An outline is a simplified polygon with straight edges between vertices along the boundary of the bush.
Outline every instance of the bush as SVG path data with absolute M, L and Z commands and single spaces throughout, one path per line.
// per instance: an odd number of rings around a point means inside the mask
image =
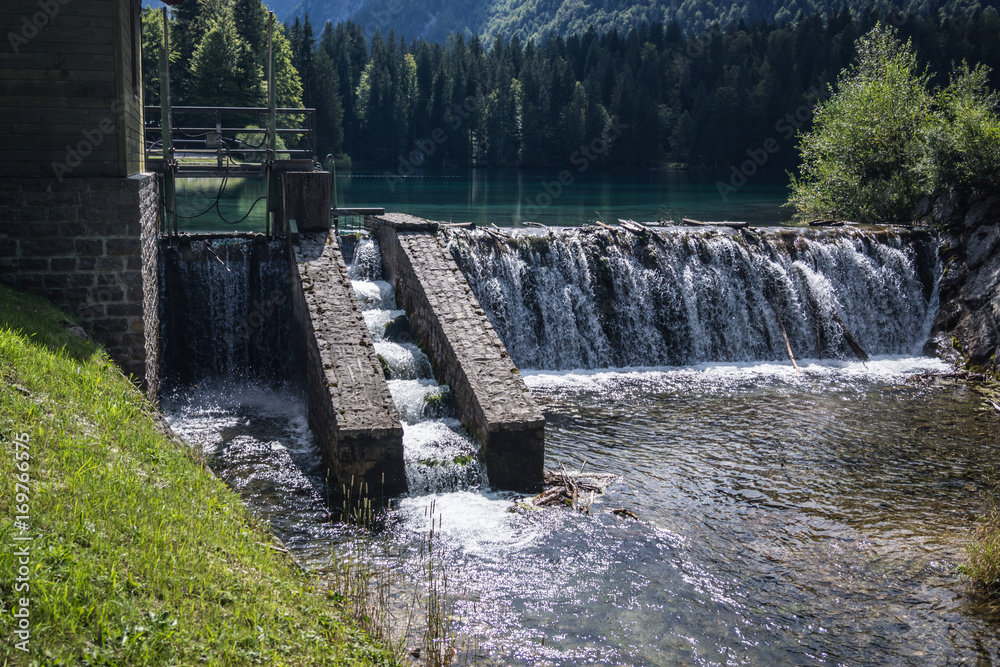
M 1000 173 L 1000 121 L 997 116 L 997 96 L 987 89 L 988 68 L 962 66 L 953 73 L 951 83 L 943 91 L 929 89 L 930 74 L 919 68 L 911 42 L 900 43 L 893 28 L 878 25 L 857 41 L 857 62 L 839 75 L 833 96 L 816 106 L 813 130 L 800 136 L 799 150 L 802 158 L 799 178 L 792 178 L 792 194 L 789 201 L 801 214 L 853 219 L 869 222 L 906 220 L 921 196 L 934 194 L 950 187 L 965 190 L 991 185 Z
M 917 171 L 930 192 L 938 192 L 948 187 L 984 188 L 995 187 L 1000 174 L 1000 120 L 995 113 L 1000 98 L 988 88 L 989 69 L 981 66 L 971 70 L 965 63 L 952 74 L 952 83 L 936 96 L 936 111 L 924 133 L 923 155 Z

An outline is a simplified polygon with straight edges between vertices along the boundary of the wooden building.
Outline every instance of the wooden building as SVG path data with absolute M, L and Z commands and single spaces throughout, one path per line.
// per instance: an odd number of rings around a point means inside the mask
M 4 40 L 0 54 L 0 129 L 4 136 L 0 148 L 0 175 L 25 176 L 124 177 L 144 171 L 141 53 L 141 0 L 4 0 L 0 9 Z

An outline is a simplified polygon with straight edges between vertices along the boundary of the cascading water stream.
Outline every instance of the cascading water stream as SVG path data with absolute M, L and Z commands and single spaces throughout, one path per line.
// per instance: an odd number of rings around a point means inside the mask
M 380 251 L 374 240 L 363 240 L 357 246 L 349 270 L 353 285 L 396 406 L 404 426 L 404 453 L 408 486 L 411 496 L 486 487 L 485 476 L 478 453 L 478 445 L 468 438 L 459 421 L 455 419 L 450 388 L 435 381 L 430 359 L 412 340 L 405 311 L 397 308 L 393 287 L 382 279 Z
M 882 230 L 788 231 L 651 230 L 640 236 L 621 229 L 580 229 L 535 233 L 519 232 L 504 240 L 484 232 L 451 231 L 449 247 L 516 364 L 522 368 L 554 369 L 682 365 L 703 362 L 777 360 L 787 358 L 782 327 L 796 356 L 815 359 L 852 357 L 851 335 L 869 355 L 914 354 L 924 342 L 937 307 L 936 282 L 939 272 L 936 244 L 927 232 L 894 232 Z
M 194 383 L 212 377 L 235 377 L 283 382 L 291 375 L 291 366 L 287 352 L 291 347 L 289 277 L 288 255 L 282 242 L 256 238 L 192 239 L 176 244 L 163 244 L 160 268 L 162 367 L 161 375 L 165 386 Z

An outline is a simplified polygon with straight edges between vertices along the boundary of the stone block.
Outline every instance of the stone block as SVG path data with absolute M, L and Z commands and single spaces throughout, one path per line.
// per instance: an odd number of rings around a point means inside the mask
M 48 271 L 50 260 L 46 258 L 33 256 L 31 257 L 21 257 L 18 270 L 22 272 L 31 272 Z
M 26 205 L 25 194 L 17 190 L 6 191 L 0 190 L 0 210 L 4 207 L 8 207 L 12 210 Z
M 111 303 L 106 306 L 106 315 L 109 317 L 118 317 L 141 318 L 143 314 L 143 306 L 140 299 L 140 302 L 124 303 Z
M 112 256 L 110 257 L 101 257 L 97 259 L 98 270 L 102 272 L 116 272 L 124 270 L 126 264 L 125 259 L 121 257 Z
M 126 319 L 118 317 L 105 317 L 100 319 L 97 319 L 90 323 L 95 335 L 99 338 L 104 338 L 110 335 L 117 335 L 124 334 L 128 329 L 128 323 Z
M 74 239 L 74 254 L 80 257 L 95 257 L 105 255 L 104 241 L 97 239 Z
M 47 290 L 55 290 L 66 289 L 70 287 L 72 276 L 69 274 L 57 274 L 49 273 L 44 275 L 44 285 Z M 53 298 L 51 295 L 49 298 Z
M 52 222 L 58 222 L 62 223 L 71 222 L 76 222 L 78 218 L 78 206 L 59 206 L 48 208 L 48 220 Z M 81 232 L 62 232 L 66 235 L 77 235 Z
M 41 222 L 49 220 L 49 208 L 42 206 L 25 206 L 18 209 L 17 213 L 18 219 L 24 222 Z
M 52 271 L 63 272 L 71 272 L 77 270 L 77 261 L 75 257 L 55 257 L 50 260 L 50 266 Z
M 105 240 L 106 253 L 110 256 L 127 256 L 132 255 L 139 256 L 141 251 L 141 247 L 138 236 L 134 238 L 110 238 Z
M 93 273 L 75 272 L 70 274 L 69 275 L 69 287 L 74 288 L 90 288 L 94 286 L 95 282 L 95 277 Z M 54 265 L 56 260 L 52 260 Z
M 80 192 L 73 190 L 60 189 L 54 190 L 31 191 L 19 193 L 19 196 L 24 205 L 44 205 L 52 207 L 75 206 L 79 205 L 80 201 Z

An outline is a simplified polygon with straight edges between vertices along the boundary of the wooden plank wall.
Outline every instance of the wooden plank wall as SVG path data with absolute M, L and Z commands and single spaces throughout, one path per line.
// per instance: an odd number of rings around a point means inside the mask
M 142 122 L 141 75 L 138 92 L 132 86 L 132 38 L 128 28 L 138 19 L 137 0 L 46 0 L 44 9 L 37 0 L 3 0 L 0 7 L 0 119 L 0 176 L 124 177 L 142 170 Z M 19 36 L 13 44 L 9 34 Z
M 115 0 L 117 19 L 119 28 L 116 32 L 119 38 L 118 51 L 118 98 L 121 102 L 119 133 L 119 145 L 123 147 L 119 152 L 120 164 L 126 175 L 136 174 L 144 169 L 144 148 L 141 55 L 141 0 Z

